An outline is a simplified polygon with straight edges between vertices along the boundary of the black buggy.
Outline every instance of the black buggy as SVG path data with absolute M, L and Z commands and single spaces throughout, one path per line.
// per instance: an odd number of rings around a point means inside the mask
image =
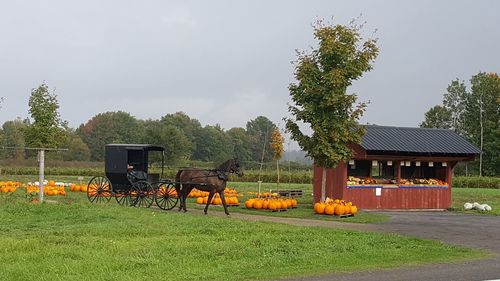
M 96 203 L 109 202 L 113 196 L 119 204 L 125 206 L 149 207 L 155 202 L 158 207 L 165 210 L 169 210 L 175 207 L 179 199 L 175 191 L 174 183 L 168 179 L 162 179 L 163 175 L 164 161 L 164 148 L 160 146 L 147 144 L 109 144 L 105 146 L 105 176 L 95 176 L 89 182 L 87 188 L 87 197 L 91 203 Z M 161 153 L 161 174 L 148 173 L 150 152 Z

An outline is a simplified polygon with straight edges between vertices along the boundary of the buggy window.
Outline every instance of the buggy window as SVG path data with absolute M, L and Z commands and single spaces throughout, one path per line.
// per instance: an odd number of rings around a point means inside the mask
M 128 155 L 128 164 L 132 165 L 134 168 L 134 170 L 143 171 L 144 169 L 144 151 L 142 150 L 129 150 L 127 151 Z

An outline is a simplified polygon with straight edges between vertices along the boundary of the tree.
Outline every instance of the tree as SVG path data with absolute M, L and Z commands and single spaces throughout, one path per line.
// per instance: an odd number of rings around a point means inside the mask
M 192 144 L 188 138 L 181 129 L 172 125 L 168 125 L 156 120 L 146 120 L 143 124 L 145 128 L 145 132 L 143 142 L 160 145 L 164 146 L 164 156 L 168 164 L 173 164 L 177 163 L 183 159 L 187 159 L 191 154 Z
M 480 176 L 484 174 L 494 176 L 500 174 L 500 157 L 498 153 L 500 146 L 500 79 L 496 73 L 488 73 L 480 72 L 470 79 L 471 85 L 470 92 L 464 84 L 457 79 L 451 82 L 447 88 L 447 92 L 443 95 L 443 106 L 436 106 L 430 109 L 426 114 L 426 120 L 420 125 L 424 127 L 445 128 L 451 128 L 466 138 L 481 149 L 483 152 L 479 157 L 479 163 L 478 167 L 472 166 L 473 170 L 477 170 Z
M 25 147 L 25 139 L 24 134 L 29 125 L 29 120 L 22 120 L 18 118 L 18 119 L 12 121 L 8 121 L 3 124 L 2 129 L 3 136 L 2 139 L 2 145 L 8 147 L 16 147 L 20 148 Z M 6 157 L 16 159 L 24 159 L 25 155 L 25 149 L 8 149 L 2 154 Z
M 277 182 L 279 188 L 279 181 L 280 177 L 279 170 L 279 161 L 283 156 L 284 152 L 284 148 L 283 143 L 284 145 L 284 139 L 280 132 L 281 131 L 277 128 L 273 130 L 271 138 L 272 138 L 271 148 L 274 153 L 273 158 L 276 162 L 277 174 Z
M 219 125 L 213 126 L 207 125 L 201 129 L 198 133 L 196 137 L 196 149 L 193 155 L 193 159 L 197 160 L 206 161 L 221 162 L 233 157 L 233 145 Z
M 233 147 L 233 153 L 234 157 L 238 158 L 240 162 L 246 162 L 251 160 L 251 144 L 252 146 L 251 140 L 248 135 L 244 128 L 232 128 L 226 132 L 226 134 Z
M 483 172 L 483 166 L 486 175 L 496 175 L 500 174 L 500 155 L 499 157 L 500 146 L 500 79 L 496 73 L 489 74 L 481 72 L 471 78 L 471 91 L 466 100 L 465 111 L 464 115 L 467 137 L 484 152 L 480 154 L 479 167 L 479 175 L 482 176 Z
M 270 120 L 266 117 L 262 116 L 259 116 L 253 120 L 248 121 L 246 125 L 247 135 L 249 136 L 251 144 L 251 151 L 252 159 L 257 162 L 267 162 L 272 161 L 273 153 L 268 147 L 271 142 L 271 132 L 278 127 Z
M 443 106 L 436 105 L 430 109 L 425 114 L 425 121 L 420 124 L 420 127 L 425 128 L 436 128 L 449 129 L 453 127 L 452 113 Z
M 67 133 L 66 141 L 63 146 L 69 150 L 62 152 L 62 159 L 65 161 L 89 161 L 90 159 L 91 153 L 89 148 L 83 141 L 79 136 L 74 133 Z
M 177 128 L 182 131 L 182 133 L 186 136 L 190 143 L 189 146 L 190 148 L 188 157 L 192 155 L 196 149 L 197 146 L 196 141 L 196 135 L 198 134 L 202 127 L 199 121 L 195 119 L 190 118 L 188 115 L 183 112 L 177 112 L 173 114 L 168 114 L 162 117 L 160 121 L 163 125 L 173 126 Z
M 374 39 L 363 40 L 360 34 L 360 27 L 352 24 L 348 26 L 338 25 L 327 25 L 319 21 L 314 28 L 314 36 L 319 42 L 319 46 L 313 48 L 311 54 L 298 53 L 294 76 L 298 82 L 290 84 L 289 89 L 293 104 L 289 105 L 289 110 L 293 117 L 286 119 L 286 129 L 308 155 L 313 158 L 315 165 L 321 166 L 323 170 L 321 194 L 321 200 L 325 199 L 326 168 L 334 167 L 341 161 L 350 160 L 352 152 L 349 144 L 359 144 L 364 133 L 364 128 L 357 123 L 366 108 L 366 103 L 359 103 L 354 106 L 357 99 L 356 94 L 347 94 L 347 88 L 364 73 L 372 69 L 372 63 L 378 55 L 379 50 Z M 311 137 L 302 132 L 298 122 L 308 124 L 313 131 Z
M 457 78 L 447 87 L 447 91 L 443 97 L 443 104 L 444 108 L 449 116 L 449 122 L 450 128 L 460 134 L 463 134 L 465 129 L 464 118 L 466 100 L 468 95 L 466 87 L 463 81 L 461 83 Z
M 104 145 L 111 143 L 138 143 L 143 137 L 143 130 L 136 118 L 127 113 L 122 111 L 116 112 L 107 112 L 98 114 L 86 123 L 81 125 L 77 130 L 77 133 L 90 149 L 91 155 L 91 160 L 98 161 L 102 161 L 104 158 Z
M 37 88 L 32 90 L 29 100 L 29 112 L 33 120 L 26 130 L 25 135 L 26 144 L 32 147 L 38 147 L 55 148 L 61 145 L 65 141 L 64 136 L 63 121 L 62 121 L 58 112 L 59 106 L 56 95 L 49 92 L 48 87 L 44 82 Z

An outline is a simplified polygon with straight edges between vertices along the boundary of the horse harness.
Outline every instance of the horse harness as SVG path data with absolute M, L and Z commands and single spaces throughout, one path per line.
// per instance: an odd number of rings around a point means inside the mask
M 191 182 L 193 179 L 204 178 L 208 179 L 210 177 L 218 177 L 218 179 L 225 181 L 229 180 L 228 179 L 228 172 L 223 171 L 218 169 L 213 169 L 215 170 L 205 170 L 205 174 L 204 176 L 200 176 L 188 178 Z M 186 182 L 183 184 L 188 184 L 202 186 L 209 186 L 209 184 L 205 183 L 196 183 Z M 181 183 L 180 181 L 181 190 L 183 186 L 183 185 L 182 181 Z M 210 176 L 210 172 L 215 172 L 215 174 L 211 175 Z

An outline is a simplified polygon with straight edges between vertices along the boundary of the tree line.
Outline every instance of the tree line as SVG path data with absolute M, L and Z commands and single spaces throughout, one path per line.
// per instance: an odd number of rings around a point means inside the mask
M 471 174 L 497 176 L 500 174 L 500 158 L 499 154 L 500 148 L 500 78 L 497 73 L 491 73 L 479 72 L 470 79 L 470 89 L 468 89 L 464 81 L 457 79 L 452 81 L 448 86 L 446 91 L 443 96 L 443 100 L 441 105 L 437 105 L 429 109 L 425 114 L 425 119 L 419 126 L 429 128 L 437 128 L 452 129 L 475 145 L 483 151 L 477 160 L 469 165 L 462 164 L 456 168 L 456 172 L 463 174 Z
M 30 118 L 11 120 L 4 123 L 0 131 L 0 142 L 5 149 L 0 152 L 3 158 L 20 159 L 33 158 L 37 156 L 34 151 L 15 148 L 31 147 L 68 148 L 68 151 L 50 154 L 48 157 L 61 160 L 100 161 L 104 160 L 104 145 L 111 143 L 150 143 L 164 146 L 167 163 L 174 164 L 187 160 L 198 161 L 220 162 L 233 157 L 239 158 L 243 162 L 251 163 L 270 162 L 273 157 L 273 152 L 270 146 L 272 133 L 278 126 L 265 116 L 259 116 L 247 122 L 245 127 L 237 127 L 225 130 L 219 124 L 202 126 L 200 122 L 183 112 L 169 113 L 158 119 L 141 120 L 123 111 L 118 111 L 99 113 L 86 122 L 75 129 L 68 126 L 67 122 L 63 121 L 58 112 L 59 106 L 55 92 L 50 92 L 48 86 L 44 83 L 37 88 L 33 89 L 29 101 L 29 110 Z

